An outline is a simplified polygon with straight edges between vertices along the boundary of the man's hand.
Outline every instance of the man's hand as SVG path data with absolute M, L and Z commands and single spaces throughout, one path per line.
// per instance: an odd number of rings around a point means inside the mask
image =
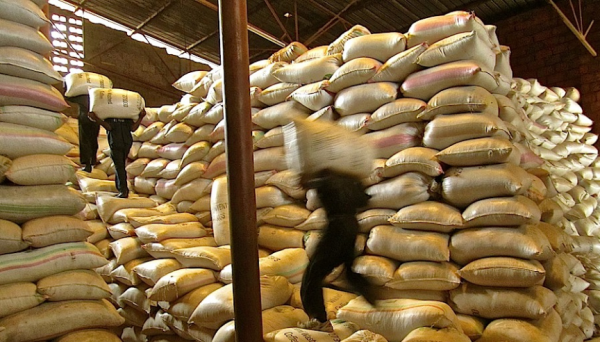
M 111 125 L 107 122 L 99 118 L 96 113 L 93 112 L 89 112 L 88 114 L 88 118 L 93 121 L 98 123 L 106 129 L 104 130 L 111 131 L 112 129 Z
M 145 109 L 142 109 L 139 114 L 138 117 L 138 118 L 133 124 L 131 128 L 131 131 L 135 131 L 137 130 L 146 114 L 146 113 Z

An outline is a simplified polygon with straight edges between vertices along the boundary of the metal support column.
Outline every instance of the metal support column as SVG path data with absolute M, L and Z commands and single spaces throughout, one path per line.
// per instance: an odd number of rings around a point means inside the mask
M 224 72 L 223 77 L 224 98 L 228 188 L 230 219 L 234 306 L 235 310 L 236 342 L 263 341 L 262 330 L 261 307 L 258 260 L 258 252 L 256 218 L 256 206 L 254 182 L 253 147 L 251 134 L 252 126 L 249 87 L 249 56 L 247 22 L 247 7 L 246 0 L 219 0 L 219 7 L 221 55 L 221 63 Z

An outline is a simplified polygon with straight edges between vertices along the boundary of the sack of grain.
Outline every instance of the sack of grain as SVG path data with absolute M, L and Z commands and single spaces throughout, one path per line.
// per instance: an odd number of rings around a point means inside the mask
M 405 229 L 413 229 L 440 232 L 441 233 L 448 233 L 456 229 L 464 228 L 464 222 L 460 211 L 452 206 L 443 203 L 432 201 L 423 202 L 407 206 L 401 209 L 387 220 L 393 225 Z
M 381 63 L 376 60 L 371 58 L 361 57 L 362 58 L 357 58 L 343 64 L 340 68 L 335 71 L 329 80 L 329 84 L 326 89 L 329 91 L 335 93 L 352 86 L 365 83 L 374 76 L 382 65 Z
M 422 66 L 427 67 L 432 67 L 446 63 L 464 60 L 473 60 L 479 62 L 484 67 L 489 70 L 494 70 L 496 62 L 496 53 L 490 48 L 488 36 L 480 37 L 476 31 L 469 31 L 471 32 L 460 33 L 450 36 L 430 45 L 428 49 L 419 56 L 417 63 Z
M 65 155 L 73 146 L 55 133 L 37 128 L 8 123 L 0 122 L 0 154 L 12 159 L 33 154 L 42 154 Z
M 539 261 L 535 260 L 525 260 L 516 258 L 502 257 L 488 257 L 470 262 L 459 271 L 460 276 L 466 280 L 476 285 L 496 287 L 530 287 L 536 285 L 542 285 L 545 278 L 545 270 Z
M 277 126 L 283 126 L 295 120 L 307 118 L 311 113 L 310 110 L 301 104 L 295 101 L 288 101 L 263 109 L 255 114 L 254 113 L 252 120 L 254 124 L 267 129 L 271 129 Z
M 524 320 L 512 318 L 504 318 L 494 320 L 487 325 L 481 337 L 478 341 L 483 342 L 509 341 L 520 342 L 533 342 L 560 341 L 559 337 L 563 328 L 561 317 L 555 310 L 551 310 L 548 314 L 536 320 Z
M 361 84 L 341 90 L 335 97 L 334 104 L 335 109 L 340 115 L 344 116 L 359 113 L 372 112 L 383 105 L 396 99 L 398 91 L 398 84 L 390 82 L 374 82 L 376 83 Z
M 347 131 L 340 127 L 326 122 L 311 122 L 304 120 L 299 120 L 284 127 L 284 137 L 286 148 L 286 155 L 288 167 L 298 174 L 311 174 L 327 168 L 332 170 L 355 174 L 360 177 L 364 177 L 370 173 L 372 167 L 373 151 L 369 143 L 360 143 L 360 136 Z M 321 143 L 322 139 L 327 139 L 328 144 Z
M 80 189 L 84 192 L 111 192 L 116 193 L 117 191 L 115 182 L 110 180 L 101 180 L 90 178 L 85 177 L 81 177 L 79 180 L 79 185 Z
M 50 61 L 41 55 L 29 50 L 12 46 L 0 46 L 0 72 L 6 75 L 33 80 L 46 84 L 55 84 L 62 81 L 62 77 L 58 72 L 54 70 Z
M 4 265 L 0 268 L 0 284 L 10 283 L 20 281 L 36 281 L 44 277 L 61 272 L 76 269 L 89 269 L 99 267 L 104 265 L 108 262 L 100 253 L 96 247 L 86 242 L 76 242 L 72 243 L 65 243 L 37 249 L 27 252 L 22 252 L 5 255 L 0 255 L 0 265 Z
M 273 71 L 272 75 L 280 81 L 287 83 L 307 84 L 317 82 L 329 78 L 340 66 L 342 64 L 341 55 L 337 54 L 338 55 L 331 55 L 315 59 L 301 63 L 294 63 L 283 66 Z
M 280 103 L 284 102 L 290 94 L 301 86 L 301 84 L 293 83 L 277 83 L 266 88 L 262 88 L 262 92 L 258 96 L 258 100 L 268 106 L 273 106 Z
M 9 19 L 0 18 L 0 38 L 0 46 L 11 46 L 23 48 L 37 53 L 43 55 L 49 54 L 53 49 L 53 47 L 49 40 L 39 31 L 35 28 L 19 23 Z
M 442 181 L 442 196 L 449 203 L 460 208 L 464 208 L 476 201 L 488 198 L 503 196 L 511 196 L 520 194 L 527 190 L 531 184 L 531 179 L 527 176 L 527 172 L 518 166 L 511 164 L 498 164 L 478 167 L 457 167 L 447 170 Z
M 8 1 L 0 4 L 0 10 L 2 13 L 1 18 L 32 27 L 37 29 L 48 24 L 49 20 L 39 6 L 32 2 L 26 1 L 18 0 L 16 1 Z
M 367 124 L 370 119 L 371 114 L 366 113 L 361 114 L 354 114 L 342 117 L 338 120 L 336 122 L 337 125 L 347 130 L 361 135 L 368 132 Z
M 428 107 L 418 117 L 424 120 L 432 120 L 436 115 L 478 112 L 482 112 L 489 113 L 493 115 L 498 115 L 498 99 L 487 90 L 481 87 L 475 86 L 466 86 L 462 87 L 454 87 L 447 89 L 441 91 L 432 97 L 428 102 Z
M 312 341 L 325 342 L 331 342 L 335 341 L 339 339 L 338 335 L 332 332 L 331 333 L 313 330 L 303 329 L 295 327 L 291 328 L 280 329 L 269 333 L 264 336 L 266 342 L 283 342 L 292 339 L 293 341 L 304 342 Z
M 200 222 L 182 222 L 184 223 L 166 224 L 147 224 L 134 229 L 141 243 L 146 243 L 159 242 L 167 239 L 176 238 L 200 238 L 205 236 L 208 234 Z
M 127 237 L 111 242 L 110 246 L 116 258 L 118 266 L 138 258 L 147 257 L 148 255 L 144 249 L 141 248 L 142 244 L 140 240 L 136 237 Z
M 20 251 L 25 249 L 30 245 L 22 239 L 22 229 L 16 224 L 10 221 L 0 219 L 0 255 L 12 253 Z
M 308 317 L 304 311 L 287 305 L 282 305 L 262 311 L 262 317 L 263 335 L 267 334 L 273 331 L 288 328 L 295 327 L 300 323 L 307 321 Z M 221 327 L 214 336 L 213 342 L 235 342 L 235 321 L 230 321 Z
M 346 63 L 357 58 L 366 57 L 375 59 L 382 62 L 386 61 L 391 57 L 401 52 L 403 52 L 406 46 L 406 38 L 402 33 L 396 32 L 389 32 L 387 33 L 370 34 L 350 39 L 344 44 L 343 53 L 343 59 Z
M 426 290 L 445 291 L 454 289 L 460 285 L 460 277 L 458 274 L 458 268 L 453 264 L 445 262 L 413 261 L 403 263 L 394 271 L 393 278 L 384 285 L 387 287 L 400 290 Z
M 86 222 L 71 216 L 46 216 L 25 222 L 22 226 L 22 235 L 25 242 L 33 247 L 39 248 L 60 243 L 71 242 L 77 242 L 86 241 L 93 233 Z
M 173 254 L 178 261 L 185 267 L 196 267 L 207 268 L 219 271 L 231 263 L 231 253 L 229 248 L 225 247 L 219 247 L 202 246 L 198 247 L 192 247 L 173 250 Z
M 283 226 L 292 228 L 306 220 L 310 214 L 310 211 L 304 208 L 304 206 L 296 205 L 286 205 L 277 207 L 272 210 L 261 219 L 268 224 Z
M 401 299 L 378 301 L 378 305 L 375 309 L 370 305 L 361 297 L 353 300 L 347 305 L 338 310 L 338 318 L 356 323 L 363 329 L 369 330 L 383 336 L 390 341 L 401 341 L 413 330 L 420 327 L 436 327 L 440 328 L 451 327 L 460 329 L 459 323 L 455 315 L 447 304 L 441 302 L 423 301 L 405 299 Z
M 389 226 L 375 226 L 370 232 L 367 242 L 367 253 L 384 256 L 401 261 L 449 261 L 450 255 L 448 247 L 449 235 L 440 233 L 410 230 Z
M 269 64 L 263 68 L 255 72 L 250 75 L 250 87 L 257 87 L 263 90 L 277 84 L 281 81 L 273 75 L 278 70 L 289 65 L 289 62 L 278 61 L 273 63 Z
M 214 282 L 206 285 L 195 286 L 194 289 L 190 290 L 184 289 L 188 293 L 184 294 L 175 292 L 176 296 L 165 296 L 164 298 L 174 298 L 170 301 L 170 306 L 165 310 L 170 314 L 180 320 L 187 322 L 196 308 L 209 294 L 222 287 L 223 287 L 223 284 Z M 204 271 L 213 274 L 207 270 L 202 270 Z M 160 296 L 156 298 L 163 298 Z
M 463 114 L 439 115 L 426 125 L 423 138 L 423 142 L 425 146 L 437 149 L 442 150 L 456 143 L 471 139 L 487 137 L 498 137 L 508 139 L 508 131 L 504 123 L 498 117 L 485 115 L 481 113 L 465 113 Z
M 495 227 L 475 228 L 462 230 L 457 232 L 451 237 L 450 244 L 450 252 L 452 260 L 463 266 L 472 261 L 483 258 L 497 256 L 505 256 L 525 259 L 546 260 L 552 257 L 553 253 L 550 243 L 540 229 L 533 225 L 527 225 L 516 228 L 514 227 L 503 228 Z
M 369 283 L 377 286 L 381 286 L 387 283 L 392 279 L 398 263 L 395 261 L 384 257 L 371 255 L 362 255 L 355 258 L 352 268 L 353 271 L 363 276 Z
M 62 302 L 48 303 L 23 311 L 0 320 L 0 327 L 4 328 L 0 332 L 0 341 L 21 342 L 37 340 L 41 341 L 54 338 L 76 330 L 91 328 L 119 327 L 125 321 L 107 300 L 93 300 L 85 301 L 77 300 Z
M 187 293 L 196 289 L 215 282 L 215 278 L 212 271 L 205 269 L 190 269 L 186 268 L 173 271 L 163 276 L 155 282 L 155 284 L 149 293 L 148 296 L 150 300 L 171 302 L 183 296 Z
M 42 303 L 46 300 L 46 297 L 36 291 L 36 285 L 32 283 L 22 282 L 17 282 L 12 284 L 0 285 L 0 318 L 32 308 Z
M 541 215 L 539 208 L 533 201 L 523 196 L 517 196 L 513 197 L 503 197 L 483 199 L 472 203 L 463 212 L 463 218 L 467 227 L 490 226 L 517 226 L 523 224 L 530 224 L 539 222 Z
M 123 119 L 132 119 L 136 120 L 138 116 L 145 106 L 145 102 L 142 96 L 136 92 L 120 89 L 94 88 L 89 89 L 90 103 L 90 111 L 94 112 L 102 119 L 112 118 Z
M 419 114 L 427 107 L 426 103 L 417 99 L 399 99 L 386 104 L 380 107 L 372 114 L 367 127 L 372 130 L 379 130 L 388 128 L 400 124 L 410 122 L 418 122 L 423 120 L 418 118 Z
M 72 97 L 82 95 L 88 95 L 90 88 L 100 88 L 111 89 L 113 85 L 112 81 L 107 77 L 103 75 L 91 72 L 79 72 L 77 73 L 70 73 L 64 77 L 64 81 L 66 89 L 65 96 Z
M 209 294 L 198 306 L 190 318 L 188 322 L 199 326 L 213 329 L 217 329 L 230 319 L 234 318 L 233 307 L 233 297 L 232 284 L 223 287 Z M 261 295 L 261 307 L 264 310 L 283 304 L 290 298 L 292 291 L 292 287 L 285 277 L 277 276 L 262 276 L 260 279 Z
M 111 293 L 110 289 L 100 275 L 93 271 L 89 270 L 72 270 L 51 275 L 40 279 L 37 283 L 37 289 L 38 293 L 46 297 L 48 301 L 87 300 L 102 299 L 110 297 Z
M 141 194 L 154 195 L 157 193 L 156 192 L 155 188 L 159 179 L 157 178 L 153 178 L 135 177 L 133 183 L 133 189 L 136 193 Z
M 267 225 L 261 225 L 258 230 L 258 245 L 265 248 L 275 251 L 279 251 L 288 248 L 304 248 L 303 238 L 304 240 L 304 232 L 299 230 Z
M 53 215 L 74 215 L 84 209 L 86 203 L 84 197 L 79 193 L 73 189 L 62 185 L 42 185 L 40 186 L 0 186 L 0 219 L 10 220 L 16 223 L 22 223 L 36 218 Z
M 489 71 L 477 61 L 468 60 L 448 63 L 410 74 L 402 84 L 401 89 L 404 96 L 418 98 L 426 101 L 430 99 L 437 93 L 445 89 L 460 86 L 479 86 L 491 92 L 498 87 L 498 83 L 491 71 Z
M 288 99 L 292 99 L 312 110 L 317 111 L 329 105 L 333 104 L 333 95 L 325 89 L 329 86 L 329 81 L 325 80 L 305 85 L 297 89 L 289 95 Z
M 408 47 L 412 47 L 420 43 L 425 42 L 432 44 L 450 36 L 460 33 L 474 31 L 482 38 L 487 38 L 488 42 L 491 48 L 491 41 L 489 41 L 489 36 L 483 22 L 472 13 L 458 11 L 443 15 L 430 17 L 414 22 L 409 29 L 407 35 L 407 43 Z
M 472 340 L 464 333 L 458 329 L 452 328 L 446 328 L 438 329 L 426 327 L 422 327 L 414 330 L 409 333 L 402 341 L 406 342 L 439 341 L 468 342 Z
M 182 76 L 172 84 L 173 87 L 183 92 L 190 93 L 195 86 L 199 83 L 206 74 L 208 74 L 208 71 L 194 71 L 187 73 Z M 104 86 L 100 88 L 105 88 Z
M 149 286 L 154 286 L 162 277 L 182 268 L 182 265 L 177 261 L 173 259 L 158 259 L 148 261 L 134 267 L 133 270 L 141 280 Z
M 4 106 L 0 108 L 0 122 L 4 122 L 37 128 L 53 132 L 60 127 L 66 122 L 67 118 L 64 114 L 33 107 L 25 106 Z
M 408 172 L 399 176 L 368 187 L 365 191 L 371 197 L 368 203 L 368 208 L 373 208 L 400 209 L 409 205 L 427 201 L 430 196 L 430 189 L 432 185 L 432 178 L 423 174 L 416 172 Z
M 433 149 L 422 147 L 409 147 L 391 156 L 386 162 L 383 171 L 383 177 L 394 177 L 409 172 L 419 172 L 432 177 L 438 176 L 443 173 L 442 167 L 434 158 L 438 151 Z
M 107 342 L 119 342 L 123 341 L 113 332 L 107 330 L 99 329 L 86 329 L 72 332 L 64 335 L 60 337 L 55 340 L 57 342 L 92 342 L 95 340 L 99 340 Z
M 203 238 L 189 239 L 169 239 L 156 243 L 148 243 L 143 245 L 142 248 L 151 255 L 155 258 L 159 259 L 166 258 L 176 258 L 171 252 L 177 249 L 192 247 L 207 246 L 216 247 L 215 239 L 212 237 L 201 237 Z
M 309 260 L 305 250 L 301 248 L 288 248 L 276 252 L 266 257 L 259 258 L 259 269 L 260 275 L 277 275 L 286 277 L 290 283 L 294 284 L 300 282 L 305 269 L 308 264 Z M 232 266 L 227 264 L 219 274 L 219 280 L 227 284 L 232 283 Z
M 280 171 L 287 169 L 285 151 L 283 147 L 273 147 L 271 148 L 261 149 L 254 151 L 254 171 L 257 172 L 273 170 Z
M 450 304 L 456 312 L 466 314 L 472 314 L 479 317 L 491 319 L 513 317 L 532 319 L 539 319 L 546 315 L 556 303 L 557 297 L 552 291 L 541 286 L 535 286 L 527 288 L 512 288 L 490 287 L 479 286 L 463 282 L 462 286 L 450 292 Z
M 453 166 L 472 166 L 502 163 L 509 161 L 512 153 L 515 148 L 513 144 L 507 139 L 491 137 L 471 139 L 455 143 L 444 149 L 436 154 L 436 158 L 443 163 Z
M 420 54 L 424 52 L 429 47 L 425 42 L 395 55 L 387 60 L 379 69 L 375 75 L 368 81 L 373 82 L 402 82 L 411 74 L 421 69 L 421 67 L 417 64 L 417 60 Z

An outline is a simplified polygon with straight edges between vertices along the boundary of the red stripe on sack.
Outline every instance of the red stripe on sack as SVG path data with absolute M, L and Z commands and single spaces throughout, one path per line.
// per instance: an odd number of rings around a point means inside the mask
M 69 256 L 78 255 L 89 254 L 102 257 L 103 256 L 99 254 L 92 251 L 80 251 L 78 252 L 74 252 L 62 253 L 54 256 L 48 259 L 47 259 L 29 264 L 23 264 L 11 266 L 4 268 L 0 268 L 0 273 L 3 272 L 21 268 L 28 268 L 40 265 L 60 258 L 68 255 Z

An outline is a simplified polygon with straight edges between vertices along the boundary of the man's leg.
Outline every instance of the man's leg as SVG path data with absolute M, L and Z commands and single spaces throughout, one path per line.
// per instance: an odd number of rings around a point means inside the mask
M 109 144 L 111 151 L 111 158 L 113 161 L 115 169 L 115 183 L 116 187 L 119 192 L 119 197 L 128 197 L 127 177 L 125 167 L 128 150 L 125 150 L 124 142 L 120 134 L 113 134 L 117 132 L 109 132 Z

